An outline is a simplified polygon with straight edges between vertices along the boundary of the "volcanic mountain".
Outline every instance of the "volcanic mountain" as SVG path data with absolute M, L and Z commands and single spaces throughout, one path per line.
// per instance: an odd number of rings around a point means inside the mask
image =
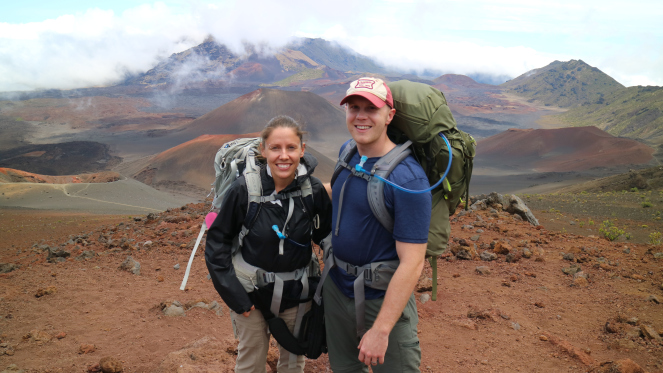
M 261 131 L 270 119 L 278 115 L 287 115 L 297 120 L 307 133 L 304 138 L 307 143 L 320 151 L 327 156 L 335 159 L 343 142 L 349 138 L 345 124 L 345 116 L 340 106 L 334 106 L 322 97 L 310 92 L 286 91 L 262 88 L 242 96 L 215 109 L 190 123 L 184 131 L 175 135 L 186 141 L 205 134 L 240 134 Z
M 624 86 L 597 68 L 591 66 L 580 60 L 572 60 L 565 62 L 555 61 L 544 67 L 532 70 L 499 86 L 512 93 L 542 102 L 547 105 L 553 105 L 561 107 L 572 107 L 602 101 L 603 96 L 624 88 Z
M 158 189 L 165 189 L 187 193 L 198 193 L 202 198 L 208 193 L 215 178 L 214 158 L 218 149 L 225 143 L 241 137 L 257 137 L 259 133 L 251 133 L 247 134 L 217 135 L 204 135 L 160 153 L 151 159 L 148 165 L 132 176 L 136 179 Z M 306 151 L 316 157 L 319 163 L 313 174 L 324 182 L 329 181 L 335 165 L 333 161 L 308 146 Z
M 584 127 L 553 129 L 512 129 L 479 141 L 477 147 L 477 155 L 474 162 L 474 166 L 491 167 L 521 171 L 550 172 L 582 171 L 597 167 L 608 167 L 622 165 L 629 165 L 646 164 L 653 160 L 654 149 L 644 144 L 634 140 L 615 137 L 593 126 Z

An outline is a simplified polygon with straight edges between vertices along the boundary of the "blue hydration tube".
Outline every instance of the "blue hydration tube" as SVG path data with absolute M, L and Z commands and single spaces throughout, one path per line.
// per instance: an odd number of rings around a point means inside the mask
M 302 244 L 295 241 L 287 237 L 282 233 L 279 230 L 277 225 L 273 225 L 272 228 L 280 239 L 287 240 L 293 244 L 297 245 L 298 246 L 306 248 L 309 245 Z
M 447 138 L 440 132 L 439 134 L 445 142 L 447 146 L 449 153 L 449 159 L 447 167 L 444 174 L 437 183 L 424 190 L 413 190 L 402 187 L 391 182 L 377 175 L 372 175 L 372 176 L 397 189 L 405 192 L 410 193 L 416 194 L 429 192 L 440 185 L 447 176 L 451 166 L 452 162 L 452 153 L 451 146 Z M 360 172 L 363 172 L 371 176 L 371 173 L 363 168 L 363 164 L 365 163 L 368 158 L 366 156 L 362 156 L 359 164 L 355 165 L 355 169 Z

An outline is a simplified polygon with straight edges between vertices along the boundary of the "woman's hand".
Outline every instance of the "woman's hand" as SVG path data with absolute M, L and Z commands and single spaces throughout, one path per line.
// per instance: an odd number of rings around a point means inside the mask
M 252 312 L 255 308 L 256 307 L 252 305 L 251 309 L 248 311 L 243 313 L 242 315 L 245 317 L 249 317 L 251 310 Z

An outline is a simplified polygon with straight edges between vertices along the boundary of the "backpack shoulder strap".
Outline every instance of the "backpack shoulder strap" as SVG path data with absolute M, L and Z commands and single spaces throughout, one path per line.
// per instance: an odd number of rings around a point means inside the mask
M 247 211 L 243 225 L 239 235 L 239 246 L 242 246 L 244 237 L 248 234 L 254 220 L 258 213 L 262 195 L 262 185 L 260 173 L 260 167 L 256 164 L 254 150 L 249 150 L 247 155 L 245 168 L 243 173 L 245 178 L 248 196 Z
M 353 157 L 357 150 L 357 146 L 355 140 L 350 140 L 345 146 L 341 152 L 337 161 L 331 180 L 330 185 L 334 186 L 333 185 L 335 181 L 340 173 L 344 168 L 349 168 L 348 163 L 352 157 Z
M 384 199 L 384 187 L 385 183 L 380 181 L 376 178 L 373 178 L 368 182 L 367 189 L 368 202 L 375 217 L 389 232 L 393 232 L 394 223 L 394 219 L 388 211 Z M 405 143 L 398 145 L 385 155 L 378 160 L 371 171 L 371 174 L 375 174 L 386 179 L 400 162 L 412 153 L 410 147 L 412 143 L 409 139 Z

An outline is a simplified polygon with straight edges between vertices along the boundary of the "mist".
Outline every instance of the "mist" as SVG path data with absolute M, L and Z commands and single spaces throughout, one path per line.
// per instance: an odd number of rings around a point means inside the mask
M 384 66 L 421 73 L 428 71 L 506 78 L 515 77 L 556 60 L 580 59 L 599 68 L 627 86 L 637 84 L 663 84 L 663 49 L 660 45 L 661 27 L 646 26 L 663 16 L 659 8 L 646 1 L 636 1 L 625 15 L 623 10 L 592 0 L 586 6 L 564 0 L 549 7 L 511 3 L 480 2 L 475 6 L 459 3 L 419 1 L 402 2 L 393 0 L 355 1 L 343 0 L 331 6 L 296 0 L 285 5 L 274 1 L 261 0 L 252 2 L 230 1 L 206 3 L 195 0 L 178 7 L 161 2 L 145 4 L 119 12 L 95 8 L 42 21 L 22 24 L 0 23 L 0 92 L 64 89 L 113 85 L 152 68 L 170 56 L 199 44 L 209 35 L 241 56 L 247 43 L 259 46 L 263 52 L 274 51 L 292 41 L 294 37 L 320 37 L 344 45 Z M 196 75 L 199 69 L 182 66 L 179 89 L 203 77 Z M 614 19 L 620 19 L 628 47 L 620 48 L 610 27 Z M 218 71 L 216 77 L 223 77 L 226 71 Z M 651 11 L 638 13 L 640 7 Z

